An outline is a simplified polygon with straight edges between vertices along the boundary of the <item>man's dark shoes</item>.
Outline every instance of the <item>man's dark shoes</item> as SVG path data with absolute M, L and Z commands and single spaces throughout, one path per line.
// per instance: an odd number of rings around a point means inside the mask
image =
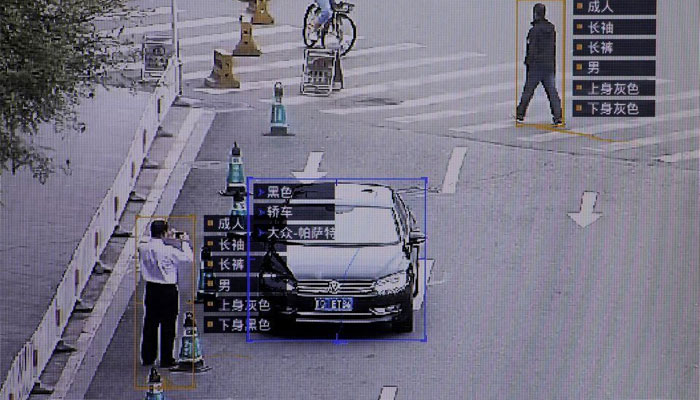
M 177 364 L 175 360 L 172 359 L 170 360 L 161 361 L 160 366 L 162 368 L 170 368 L 176 366 Z
M 516 122 L 522 123 L 523 121 L 524 123 L 524 116 L 518 115 L 516 115 L 515 118 Z
M 554 127 L 563 127 L 565 126 L 564 122 L 560 119 L 554 119 L 552 125 Z

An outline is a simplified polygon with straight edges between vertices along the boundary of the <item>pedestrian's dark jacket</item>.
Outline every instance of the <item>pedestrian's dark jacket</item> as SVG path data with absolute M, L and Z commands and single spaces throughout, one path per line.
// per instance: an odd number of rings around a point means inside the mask
M 527 38 L 527 48 L 525 62 L 526 66 L 537 67 L 550 67 L 555 70 L 556 46 L 556 31 L 553 24 L 543 17 L 531 21 L 532 27 L 529 31 Z

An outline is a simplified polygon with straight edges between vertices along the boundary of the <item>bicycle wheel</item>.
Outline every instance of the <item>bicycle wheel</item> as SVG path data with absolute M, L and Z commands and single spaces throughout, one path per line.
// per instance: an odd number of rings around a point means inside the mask
M 320 40 L 323 48 L 337 48 L 341 56 L 343 56 L 351 50 L 356 40 L 356 26 L 353 20 L 348 16 L 344 14 L 338 14 L 334 21 L 331 21 L 330 26 Z
M 304 17 L 303 26 L 304 27 L 302 32 L 303 36 L 304 43 L 306 47 L 313 47 L 319 39 L 313 40 L 310 38 L 309 34 L 313 29 L 315 23 L 317 19 L 320 16 L 321 10 L 314 2 L 307 7 Z

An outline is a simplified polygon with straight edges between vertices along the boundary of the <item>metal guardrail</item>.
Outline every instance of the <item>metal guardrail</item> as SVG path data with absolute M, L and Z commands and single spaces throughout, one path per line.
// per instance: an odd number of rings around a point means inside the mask
M 164 74 L 158 81 L 139 122 L 138 128 L 127 156 L 112 185 L 109 189 L 76 248 L 48 309 L 34 333 L 14 358 L 6 377 L 0 388 L 0 400 L 15 400 L 26 399 L 49 361 L 61 337 L 78 298 L 88 281 L 94 266 L 103 251 L 125 208 L 129 195 L 133 188 L 144 159 L 156 135 L 157 130 L 178 93 L 178 78 L 177 64 L 173 58 Z

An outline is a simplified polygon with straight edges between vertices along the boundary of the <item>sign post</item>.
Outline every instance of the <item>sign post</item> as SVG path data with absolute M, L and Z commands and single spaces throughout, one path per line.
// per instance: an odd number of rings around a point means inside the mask
M 169 60 L 173 56 L 174 50 L 171 35 L 155 35 L 145 35 L 142 46 L 143 62 L 141 75 L 141 79 L 147 81 L 157 81 L 162 77 L 168 66 Z

